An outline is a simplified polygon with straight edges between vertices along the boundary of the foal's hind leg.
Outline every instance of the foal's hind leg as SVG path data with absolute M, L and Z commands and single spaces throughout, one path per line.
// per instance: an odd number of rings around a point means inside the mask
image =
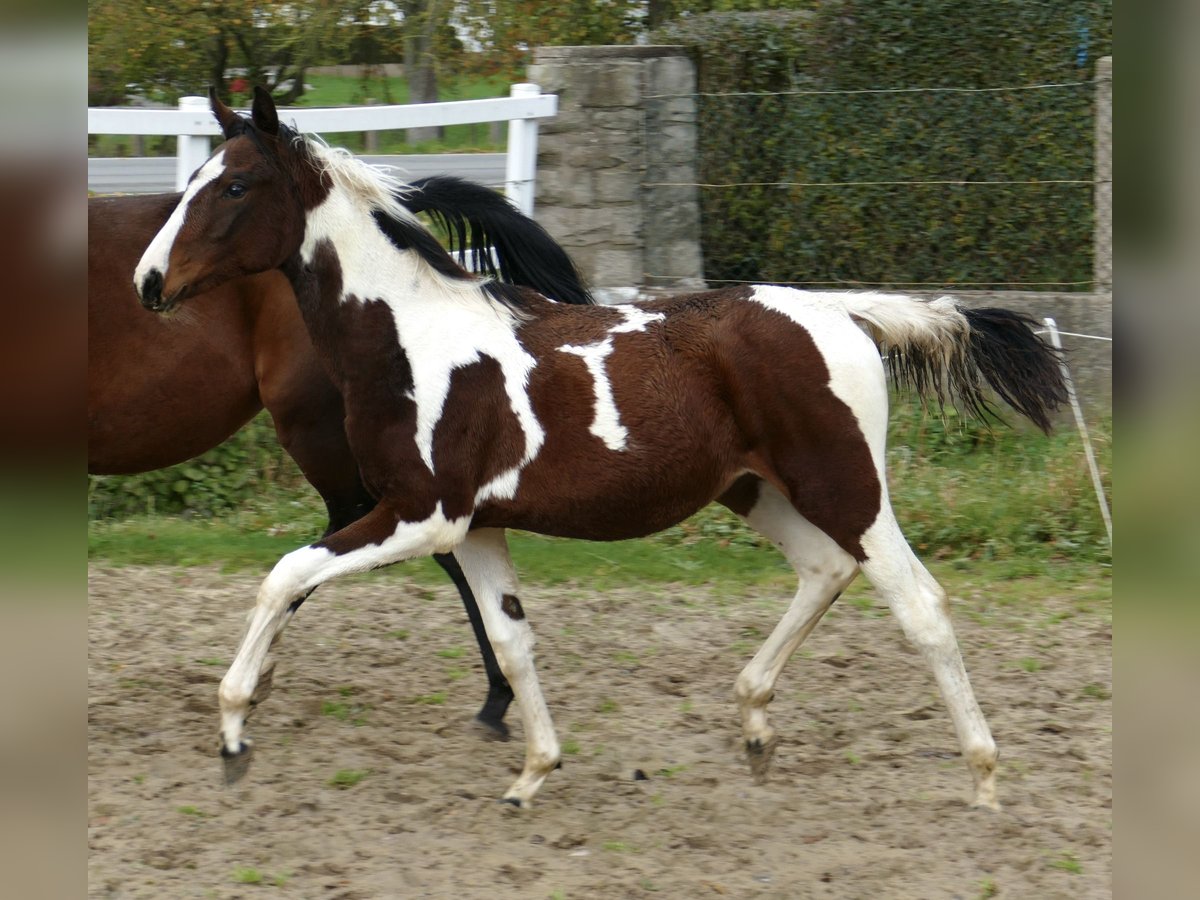
M 475 594 L 490 643 L 497 656 L 500 666 L 516 693 L 527 739 L 525 767 L 521 775 L 501 799 L 521 807 L 527 806 L 549 773 L 560 763 L 560 748 L 538 681 L 534 665 L 534 637 L 517 595 L 517 578 L 509 553 L 503 529 L 480 529 L 469 533 L 455 552 L 467 580 Z
M 855 559 L 801 515 L 775 488 L 760 481 L 757 502 L 744 516 L 749 524 L 777 545 L 799 575 L 799 584 L 789 609 L 755 656 L 739 675 L 735 689 L 742 720 L 747 756 L 755 778 L 760 783 L 766 779 L 775 746 L 775 732 L 768 722 L 766 708 L 773 695 L 776 682 L 786 662 L 811 632 L 842 590 L 853 580 L 858 570 Z
M 974 805 L 999 810 L 995 786 L 996 746 L 973 692 L 963 663 L 950 618 L 946 593 L 915 556 L 902 534 L 886 501 L 878 519 L 861 541 L 868 558 L 861 567 L 876 589 L 887 601 L 907 637 L 929 663 L 952 718 L 962 752 L 973 776 L 975 787 Z

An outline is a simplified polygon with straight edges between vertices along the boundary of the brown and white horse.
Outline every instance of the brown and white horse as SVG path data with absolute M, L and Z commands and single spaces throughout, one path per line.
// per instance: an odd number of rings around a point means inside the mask
M 278 270 L 231 279 L 194 298 L 184 315 L 163 318 L 140 307 L 130 277 L 146 245 L 173 215 L 181 194 L 88 198 L 88 472 L 95 474 L 129 474 L 181 463 L 219 444 L 266 407 L 281 442 L 326 504 L 330 534 L 368 513 L 376 502 L 364 485 L 345 436 L 343 400 L 318 360 L 287 279 Z M 468 246 L 474 249 L 473 266 L 506 280 L 530 286 L 564 303 L 592 302 L 569 257 L 542 228 L 489 188 L 447 176 L 436 176 L 415 182 L 404 204 L 437 219 L 464 260 Z M 478 641 L 489 681 L 488 695 L 476 718 L 488 735 L 507 736 L 504 716 L 513 694 L 491 651 L 473 595 L 452 555 L 435 556 L 458 587 Z M 479 256 L 477 247 L 492 246 L 495 258 Z
M 918 391 L 937 392 L 943 383 L 971 409 L 985 407 L 983 380 L 1043 428 L 1064 392 L 1055 355 L 1017 314 L 879 293 L 811 293 L 766 286 L 728 289 L 615 308 L 563 306 L 528 290 L 479 279 L 458 267 L 399 201 L 404 189 L 348 155 L 303 138 L 281 124 L 268 94 L 258 90 L 250 121 L 212 101 L 227 140 L 193 177 L 175 215 L 147 249 L 135 273 L 143 305 L 164 311 L 225 278 L 280 267 L 290 280 L 315 347 L 346 400 L 348 437 L 378 504 L 363 520 L 283 558 L 262 584 L 247 633 L 219 690 L 226 771 L 237 776 L 248 758 L 242 731 L 260 673 L 298 598 L 327 579 L 435 552 L 454 551 L 477 598 L 492 646 L 517 695 L 527 737 L 525 768 L 503 799 L 525 806 L 560 760 L 559 745 L 535 674 L 532 631 L 522 609 L 504 528 L 594 540 L 628 539 L 670 526 L 713 500 L 725 503 L 778 545 L 801 578 L 791 607 L 735 683 L 746 748 L 756 777 L 765 775 L 776 740 L 765 711 L 783 665 L 858 571 L 865 572 L 935 672 L 975 783 L 974 803 L 995 808 L 995 745 L 968 681 L 948 614 L 946 595 L 908 548 L 888 502 L 884 469 L 887 393 L 881 346 Z

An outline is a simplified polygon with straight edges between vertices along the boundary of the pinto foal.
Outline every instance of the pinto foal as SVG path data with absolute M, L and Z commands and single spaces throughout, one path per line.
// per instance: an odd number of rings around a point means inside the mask
M 280 123 L 269 95 L 259 90 L 248 121 L 213 99 L 226 141 L 194 175 L 173 218 L 152 242 L 135 271 L 136 286 L 146 307 L 165 311 L 195 293 L 233 276 L 280 267 L 290 280 L 315 346 L 345 400 L 347 434 L 377 508 L 353 525 L 284 557 L 263 581 L 245 638 L 219 690 L 226 771 L 238 775 L 248 759 L 242 730 L 269 653 L 302 597 L 327 579 L 437 552 L 454 552 L 477 598 L 493 649 L 518 698 L 528 743 L 524 770 L 503 799 L 524 806 L 559 762 L 560 749 L 534 670 L 532 632 L 523 612 L 504 528 L 594 540 L 628 539 L 668 527 L 717 499 L 778 545 L 801 579 L 786 615 L 735 682 L 747 751 L 755 776 L 765 776 L 776 741 L 765 710 L 784 664 L 845 587 L 863 570 L 933 669 L 975 783 L 974 803 L 995 808 L 995 744 L 969 684 L 947 611 L 946 594 L 908 548 L 888 502 L 884 469 L 888 392 L 879 348 L 887 348 L 900 375 L 920 392 L 940 395 L 944 382 L 968 408 L 986 408 L 980 378 L 1044 429 L 1064 390 L 1054 353 L 1013 313 L 876 293 L 810 293 L 769 286 L 735 288 L 613 308 L 560 305 L 530 290 L 475 278 L 460 268 L 395 197 L 405 188 L 344 153 L 307 140 Z

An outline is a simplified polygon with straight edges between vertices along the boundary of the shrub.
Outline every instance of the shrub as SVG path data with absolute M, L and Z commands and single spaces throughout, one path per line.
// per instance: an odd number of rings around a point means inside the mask
M 814 12 L 713 13 L 680 20 L 660 30 L 654 40 L 688 47 L 698 70 L 699 182 L 706 184 L 786 182 L 1089 180 L 1093 177 L 1093 85 L 1013 92 L 915 92 L 808 95 L 782 92 L 892 88 L 986 88 L 1089 81 L 1097 58 L 1111 53 L 1111 3 L 1048 2 L 964 4 L 941 0 L 843 0 L 816 5 Z M 706 277 L 716 280 L 887 283 L 958 283 L 993 289 L 1010 283 L 1085 282 L 1091 279 L 1092 188 L 1090 184 L 1063 185 L 875 186 L 703 188 L 702 237 Z

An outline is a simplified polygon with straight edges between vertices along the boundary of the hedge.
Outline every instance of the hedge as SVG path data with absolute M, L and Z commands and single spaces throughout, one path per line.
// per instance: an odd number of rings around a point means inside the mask
M 1112 3 L 1046 2 L 968 4 L 936 0 L 833 1 L 808 12 L 713 13 L 676 21 L 655 34 L 656 42 L 686 45 L 698 67 L 699 181 L 703 184 L 786 182 L 1091 180 L 1093 169 L 1093 78 L 1096 58 L 1111 53 Z M 702 188 L 702 233 L 706 275 L 710 280 L 961 284 L 988 290 L 1019 283 L 1090 282 L 1092 252 L 1092 185 L 867 186 Z M 1080 82 L 1070 87 L 1022 91 L 853 93 L 813 95 L 780 92 L 914 88 L 988 88 Z

